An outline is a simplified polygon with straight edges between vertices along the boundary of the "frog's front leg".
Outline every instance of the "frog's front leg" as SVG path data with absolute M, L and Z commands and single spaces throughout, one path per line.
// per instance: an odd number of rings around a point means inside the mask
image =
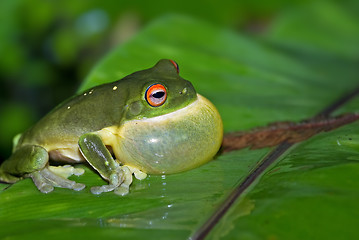
M 83 184 L 77 183 L 66 178 L 72 174 L 79 175 L 83 173 L 83 169 L 76 169 L 71 166 L 57 167 L 48 166 L 49 157 L 48 152 L 43 147 L 35 145 L 25 145 L 13 152 L 10 158 L 3 162 L 0 168 L 0 180 L 11 183 L 15 182 L 25 177 L 31 178 L 36 186 L 41 192 L 46 193 L 51 192 L 56 187 L 68 188 L 75 190 L 81 190 L 86 186 Z M 59 172 L 60 169 L 63 170 Z
M 141 172 L 137 169 L 132 168 L 127 166 L 120 166 L 118 162 L 114 160 L 111 154 L 104 144 L 100 136 L 91 132 L 80 137 L 79 142 L 79 146 L 82 154 L 87 161 L 93 168 L 97 170 L 100 175 L 105 179 L 109 181 L 109 184 L 107 185 L 92 187 L 90 191 L 94 194 L 99 194 L 103 192 L 107 192 L 112 191 L 119 195 L 126 195 L 129 191 L 129 187 L 132 182 L 132 174 L 135 174 L 136 178 L 141 179 L 145 178 L 146 174 Z

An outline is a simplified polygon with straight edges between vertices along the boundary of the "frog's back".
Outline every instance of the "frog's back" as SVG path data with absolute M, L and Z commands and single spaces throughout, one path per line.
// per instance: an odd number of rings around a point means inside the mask
M 61 147 L 72 147 L 77 144 L 78 139 L 82 134 L 99 130 L 105 127 L 120 123 L 124 110 L 126 95 L 126 90 L 118 81 L 93 88 L 67 100 L 61 104 L 45 116 L 31 128 L 22 135 L 16 147 L 29 144 L 42 146 L 48 151 Z

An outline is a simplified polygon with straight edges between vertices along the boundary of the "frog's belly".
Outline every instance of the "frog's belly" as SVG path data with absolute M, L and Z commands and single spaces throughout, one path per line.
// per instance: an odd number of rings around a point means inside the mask
M 76 146 L 60 148 L 54 149 L 49 151 L 49 156 L 51 160 L 63 162 L 74 163 L 80 162 L 84 162 L 85 160 L 80 151 L 76 143 Z

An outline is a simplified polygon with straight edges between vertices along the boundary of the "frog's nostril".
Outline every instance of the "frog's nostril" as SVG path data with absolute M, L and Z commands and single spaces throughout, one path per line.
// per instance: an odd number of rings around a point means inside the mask
M 186 94 L 187 92 L 187 88 L 184 88 L 183 90 L 178 93 L 182 94 Z

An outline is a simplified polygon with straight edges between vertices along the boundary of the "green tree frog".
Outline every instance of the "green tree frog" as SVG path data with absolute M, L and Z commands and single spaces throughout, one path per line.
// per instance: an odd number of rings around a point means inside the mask
M 120 80 L 95 87 L 71 98 L 61 104 L 44 117 L 31 128 L 14 139 L 14 147 L 12 155 L 0 165 L 0 180 L 4 182 L 13 183 L 25 178 L 31 178 L 36 186 L 41 192 L 46 193 L 53 191 L 54 187 L 59 187 L 71 189 L 78 191 L 83 189 L 85 185 L 68 179 L 69 175 L 81 175 L 85 171 L 80 168 L 75 168 L 71 165 L 51 166 L 48 161 L 72 164 L 86 162 L 100 174 L 102 178 L 108 181 L 107 185 L 91 187 L 91 192 L 95 194 L 112 191 L 119 195 L 128 194 L 133 175 L 138 179 L 143 179 L 149 174 L 168 174 L 180 172 L 195 168 L 211 160 L 221 146 L 223 135 L 223 129 L 221 117 L 212 103 L 197 93 L 190 82 L 180 77 L 178 65 L 172 60 L 162 59 L 154 67 L 134 73 Z

